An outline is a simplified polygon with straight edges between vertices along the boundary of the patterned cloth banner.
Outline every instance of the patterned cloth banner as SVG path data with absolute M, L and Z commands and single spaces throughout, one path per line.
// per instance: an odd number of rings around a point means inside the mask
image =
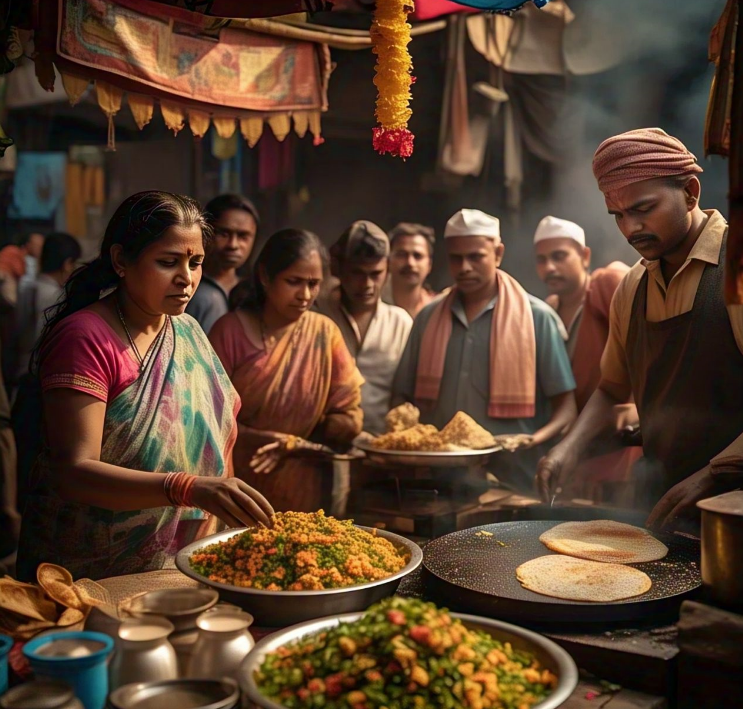
M 57 40 L 57 56 L 75 65 L 110 74 L 112 83 L 116 83 L 116 77 L 142 85 L 142 93 L 155 92 L 224 109 L 244 111 L 290 111 L 327 110 L 327 85 L 330 69 L 329 52 L 323 45 L 274 37 L 226 27 L 214 31 L 215 20 L 196 13 L 143 0 L 59 0 L 59 24 Z

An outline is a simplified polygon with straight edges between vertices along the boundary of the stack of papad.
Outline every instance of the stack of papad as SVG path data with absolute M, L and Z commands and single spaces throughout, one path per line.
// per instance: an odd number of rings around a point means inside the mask
M 634 568 L 624 565 L 589 561 L 561 555 L 548 555 L 534 559 L 519 566 L 516 571 L 517 578 L 525 588 L 540 594 L 566 600 L 603 603 L 615 602 L 644 594 L 651 588 L 652 582 L 646 574 Z
M 67 570 L 59 566 L 43 563 L 38 567 L 37 574 L 38 585 L 22 583 L 9 577 L 0 578 L 0 633 L 7 634 L 17 640 L 27 640 L 44 630 L 55 628 L 67 630 L 81 630 L 92 608 L 105 605 L 108 601 L 106 590 L 88 578 L 75 582 Z
M 547 548 L 557 553 L 593 561 L 626 564 L 646 563 L 664 558 L 668 553 L 668 548 L 645 529 L 626 524 L 608 520 L 598 520 L 583 522 L 569 522 L 557 525 L 541 535 L 540 540 Z

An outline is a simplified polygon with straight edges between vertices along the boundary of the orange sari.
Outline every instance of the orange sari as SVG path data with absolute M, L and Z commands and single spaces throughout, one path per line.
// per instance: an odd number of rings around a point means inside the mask
M 361 387 L 363 381 L 337 327 L 330 319 L 313 312 L 306 312 L 269 352 L 251 342 L 238 313 L 230 313 L 219 320 L 210 332 L 209 337 L 242 400 L 238 423 L 253 429 L 279 432 L 317 440 L 316 430 L 331 431 L 334 419 L 344 418 L 345 439 L 334 442 L 349 443 L 362 430 Z M 254 474 L 249 465 L 257 447 L 240 431 L 233 455 L 235 475 L 263 493 L 277 511 L 313 511 L 324 505 L 332 487 L 332 464 L 328 462 L 288 457 L 280 468 L 269 474 Z

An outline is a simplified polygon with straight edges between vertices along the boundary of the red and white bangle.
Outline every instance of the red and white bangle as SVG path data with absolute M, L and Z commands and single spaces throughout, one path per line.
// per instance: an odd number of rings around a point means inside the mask
M 193 507 L 192 492 L 192 487 L 195 482 L 196 476 L 188 474 L 184 472 L 172 472 L 167 474 L 163 484 L 164 493 L 169 502 L 174 506 L 179 507 Z

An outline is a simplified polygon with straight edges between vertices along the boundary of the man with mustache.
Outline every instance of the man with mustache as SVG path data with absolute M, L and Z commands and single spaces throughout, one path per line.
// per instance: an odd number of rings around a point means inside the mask
M 576 400 L 579 412 L 583 408 L 600 381 L 600 361 L 608 335 L 610 302 L 619 284 L 630 268 L 624 263 L 614 262 L 603 268 L 590 273 L 591 249 L 586 244 L 585 232 L 578 224 L 548 215 L 538 225 L 534 238 L 537 273 L 551 293 L 545 301 L 557 311 L 568 332 L 567 347 L 576 380 Z
M 441 428 L 460 410 L 470 415 L 482 426 L 495 435 L 521 434 L 522 448 L 515 453 L 500 456 L 495 474 L 501 481 L 516 489 L 529 490 L 533 488 L 536 465 L 546 443 L 557 437 L 575 419 L 574 379 L 557 319 L 549 306 L 526 292 L 516 280 L 500 269 L 505 249 L 501 239 L 499 220 L 478 210 L 464 209 L 453 216 L 447 224 L 444 235 L 450 273 L 456 284 L 448 294 L 437 299 L 422 310 L 416 321 L 395 378 L 393 405 L 409 401 L 422 409 L 421 421 Z
M 551 292 L 546 301 L 556 310 L 568 332 L 567 348 L 576 382 L 576 403 L 580 413 L 601 381 L 601 358 L 608 338 L 610 305 L 614 294 L 629 268 L 625 263 L 615 262 L 590 273 L 591 249 L 586 244 L 585 231 L 576 223 L 547 215 L 538 225 L 534 238 L 537 274 Z M 595 490 L 595 486 L 603 482 L 625 482 L 633 463 L 640 457 L 641 449 L 634 447 L 611 451 L 595 450 L 596 455 L 583 463 L 576 477 L 580 489 L 574 490 L 582 497 L 591 495 Z M 622 428 L 637 424 L 637 410 L 630 398 L 616 407 L 618 425 Z M 610 442 L 610 447 L 616 447 L 616 442 Z
M 701 189 L 697 160 L 680 141 L 657 128 L 634 130 L 611 138 L 600 145 L 594 157 L 593 170 L 608 209 L 622 234 L 642 257 L 618 287 L 611 308 L 609 335 L 601 366 L 601 382 L 570 432 L 541 462 L 538 475 L 541 496 L 548 501 L 572 473 L 591 442 L 616 426 L 614 407 L 632 394 L 638 408 L 644 455 L 636 469 L 643 476 L 649 504 L 656 503 L 647 523 L 674 524 L 694 510 L 694 502 L 722 490 L 732 461 L 743 454 L 743 405 L 743 316 L 739 307 L 726 308 L 723 295 L 723 274 L 727 240 L 727 222 L 717 210 L 703 211 L 699 204 Z
M 208 334 L 215 322 L 229 311 L 229 296 L 234 287 L 240 282 L 241 278 L 238 272 L 247 262 L 251 254 L 255 243 L 259 222 L 259 214 L 253 203 L 245 197 L 235 194 L 222 194 L 212 199 L 205 207 L 205 214 L 214 231 L 211 245 L 204 263 L 202 280 L 185 311 L 198 321 L 204 331 Z
M 318 300 L 317 309 L 337 324 L 365 382 L 362 387 L 362 408 L 364 415 L 364 431 L 374 434 L 385 433 L 385 417 L 391 407 L 392 381 L 412 326 L 412 319 L 406 310 L 381 301 L 382 288 L 386 280 L 390 245 L 386 233 L 377 225 L 368 221 L 356 221 L 346 230 L 330 251 L 333 274 L 340 280 L 340 287 Z
M 383 292 L 384 301 L 403 308 L 414 318 L 436 295 L 427 287 L 426 281 L 432 270 L 435 241 L 435 233 L 433 228 L 418 224 L 404 222 L 397 225 L 389 234 L 391 252 L 389 262 L 390 276 Z

